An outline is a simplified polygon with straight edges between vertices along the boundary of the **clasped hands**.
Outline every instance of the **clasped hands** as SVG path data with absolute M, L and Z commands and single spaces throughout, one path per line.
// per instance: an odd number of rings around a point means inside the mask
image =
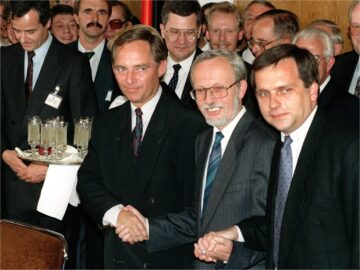
M 194 244 L 194 255 L 200 260 L 208 262 L 224 261 L 228 261 L 233 247 L 233 243 L 232 240 L 236 240 L 238 236 L 238 230 L 232 227 L 222 231 L 214 232 L 210 232 L 199 238 L 197 243 Z M 115 232 L 122 241 L 131 244 L 149 239 L 148 230 L 147 225 L 148 227 L 147 219 L 136 209 L 130 205 L 123 207 L 119 214 L 116 227 Z

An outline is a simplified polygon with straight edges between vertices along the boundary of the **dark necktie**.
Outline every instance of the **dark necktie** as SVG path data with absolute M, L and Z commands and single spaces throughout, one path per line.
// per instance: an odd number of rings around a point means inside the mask
M 87 57 L 89 60 L 90 60 L 95 53 L 92 51 L 88 51 L 90 52 L 84 52 L 84 53 Z
M 357 97 L 360 97 L 360 76 L 359 76 L 356 84 L 355 89 L 354 95 Z
M 203 201 L 203 208 L 202 213 L 204 213 L 208 203 L 208 201 L 216 174 L 221 160 L 221 140 L 222 140 L 224 136 L 221 132 L 217 132 L 216 135 L 215 140 L 212 147 L 211 153 L 209 158 L 207 174 L 206 181 L 204 196 Z
M 281 150 L 279 166 L 278 184 L 275 202 L 274 230 L 274 254 L 273 252 L 275 266 L 278 266 L 278 260 L 279 246 L 281 227 L 283 215 L 284 210 L 288 193 L 290 186 L 292 178 L 292 153 L 291 146 L 292 140 L 290 136 L 286 136 Z
M 28 102 L 28 100 L 32 92 L 33 80 L 33 58 L 35 54 L 35 52 L 33 51 L 29 51 L 27 52 L 28 56 L 28 61 L 27 74 L 25 84 L 25 92 L 26 102 Z
M 138 109 L 135 109 L 136 119 L 136 124 L 134 129 L 132 133 L 133 137 L 133 144 L 134 152 L 134 156 L 138 156 L 138 149 L 141 143 L 143 131 L 142 114 L 143 114 L 140 108 L 136 108 Z
M 180 64 L 176 64 L 174 65 L 173 66 L 174 72 L 173 76 L 170 81 L 169 83 L 169 87 L 174 91 L 175 91 L 177 84 L 178 80 L 179 70 L 181 69 L 181 65 Z

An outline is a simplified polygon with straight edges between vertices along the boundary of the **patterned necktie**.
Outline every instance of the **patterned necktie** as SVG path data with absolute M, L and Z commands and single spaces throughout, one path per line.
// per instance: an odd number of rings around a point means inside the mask
M 274 230 L 274 251 L 273 249 L 274 262 L 277 267 L 278 264 L 278 260 L 279 246 L 281 227 L 283 215 L 284 210 L 288 193 L 290 186 L 292 178 L 292 153 L 291 146 L 292 140 L 290 136 L 286 136 L 281 150 L 279 166 L 279 170 L 277 192 L 275 202 Z
M 89 60 L 90 60 L 95 53 L 92 51 L 88 51 L 90 52 L 84 52 L 84 53 L 87 57 Z
M 359 77 L 356 84 L 355 88 L 354 95 L 359 98 L 360 96 L 360 75 Z
M 140 108 L 136 108 L 138 109 L 135 109 L 136 119 L 136 124 L 134 129 L 132 133 L 133 139 L 134 156 L 138 157 L 138 149 L 141 143 L 143 131 L 142 114 L 143 114 Z
M 177 84 L 178 80 L 179 70 L 181 69 L 181 65 L 180 64 L 176 64 L 174 65 L 173 66 L 174 72 L 173 76 L 170 81 L 169 83 L 169 87 L 174 91 L 175 91 Z
M 26 102 L 28 102 L 28 100 L 32 92 L 33 78 L 33 57 L 35 56 L 35 52 L 33 51 L 29 51 L 27 52 L 28 56 L 28 61 L 27 74 L 25 84 L 25 92 Z
M 221 159 L 221 140 L 222 140 L 224 136 L 221 132 L 217 132 L 216 135 L 215 140 L 212 147 L 211 153 L 209 158 L 207 174 L 206 181 L 204 196 L 203 201 L 203 208 L 202 213 L 204 213 L 205 209 L 206 209 L 213 184 Z

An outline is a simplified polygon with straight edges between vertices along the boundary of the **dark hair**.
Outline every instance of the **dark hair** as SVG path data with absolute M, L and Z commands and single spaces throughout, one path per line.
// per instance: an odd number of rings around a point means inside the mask
M 162 38 L 155 28 L 144 25 L 138 24 L 140 25 L 135 25 L 122 31 L 119 35 L 113 42 L 110 46 L 112 51 L 112 60 L 114 60 L 114 54 L 117 47 L 121 47 L 124 45 L 133 41 L 137 41 L 139 40 L 147 42 L 150 46 L 152 55 L 155 62 L 159 63 L 162 61 L 167 59 L 167 50 Z
M 281 60 L 288 58 L 292 58 L 296 63 L 299 75 L 304 84 L 307 89 L 311 84 L 315 82 L 319 84 L 319 78 L 318 67 L 317 62 L 315 58 L 308 50 L 300 48 L 295 45 L 291 44 L 282 44 L 277 46 L 267 49 L 256 58 L 253 64 L 252 79 L 252 87 L 256 88 L 255 84 L 254 75 L 256 72 L 267 67 L 274 65 L 276 66 Z
M 111 0 L 110 3 L 112 7 L 116 6 L 120 6 L 122 8 L 124 17 L 126 21 L 130 21 L 131 23 L 133 15 L 129 7 L 126 3 L 123 2 L 118 0 Z
M 244 14 L 252 5 L 256 4 L 259 4 L 269 8 L 272 9 L 276 9 L 276 8 L 271 2 L 264 0 L 254 0 L 250 2 L 246 7 L 244 11 Z
M 292 39 L 297 32 L 299 31 L 299 21 L 297 16 L 293 13 L 287 10 L 277 9 L 272 9 L 274 10 L 269 10 L 259 15 L 256 19 L 256 21 L 261 19 L 264 18 L 272 18 L 274 23 L 274 33 L 276 37 L 281 38 L 288 38 Z
M 74 13 L 78 15 L 79 15 L 79 11 L 81 2 L 81 0 L 75 0 L 74 9 Z M 109 0 L 105 0 L 108 7 L 108 12 L 110 17 L 111 16 L 112 8 L 110 7 L 112 7 Z
M 215 3 L 214 2 L 211 2 L 207 3 L 201 7 L 202 21 L 201 19 L 202 23 L 202 24 L 206 24 L 206 17 L 205 12 L 206 10 L 211 8 Z
M 50 18 L 50 5 L 49 1 L 20 1 L 12 0 L 14 1 L 10 1 L 10 13 L 11 19 L 13 19 L 17 17 L 22 17 L 26 14 L 32 9 L 34 9 L 39 15 L 39 20 L 42 25 L 45 26 L 48 22 Z
M 175 0 L 166 0 L 162 8 L 161 15 L 162 24 L 166 24 L 168 19 L 169 13 L 172 13 L 183 17 L 188 16 L 195 14 L 196 16 L 196 22 L 198 27 L 200 25 L 202 20 L 201 9 L 199 2 L 196 0 L 181 0 L 183 1 Z
M 64 15 L 62 14 L 69 15 L 74 15 L 74 11 L 72 7 L 68 5 L 58 4 L 54 6 L 50 9 L 50 13 L 52 20 L 55 16 L 60 15 Z

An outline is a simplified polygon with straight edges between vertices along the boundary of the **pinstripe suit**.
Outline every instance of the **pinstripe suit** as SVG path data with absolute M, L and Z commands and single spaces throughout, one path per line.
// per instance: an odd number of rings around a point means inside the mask
M 222 158 L 212 189 L 207 207 L 201 220 L 202 181 L 208 155 L 211 147 L 212 129 L 208 129 L 197 138 L 196 145 L 196 199 L 194 207 L 184 212 L 175 214 L 169 214 L 163 217 L 149 218 L 150 233 L 147 245 L 149 251 L 156 251 L 187 243 L 194 242 L 198 238 L 211 231 L 221 230 L 233 225 L 240 221 L 249 217 L 262 214 L 265 210 L 267 185 L 269 176 L 272 153 L 275 145 L 276 135 L 267 127 L 248 112 L 246 112 L 237 124 L 231 136 Z M 241 255 L 249 262 L 248 268 L 261 263 L 264 257 L 264 253 L 248 250 Z M 195 268 L 215 268 L 215 265 L 196 261 Z

